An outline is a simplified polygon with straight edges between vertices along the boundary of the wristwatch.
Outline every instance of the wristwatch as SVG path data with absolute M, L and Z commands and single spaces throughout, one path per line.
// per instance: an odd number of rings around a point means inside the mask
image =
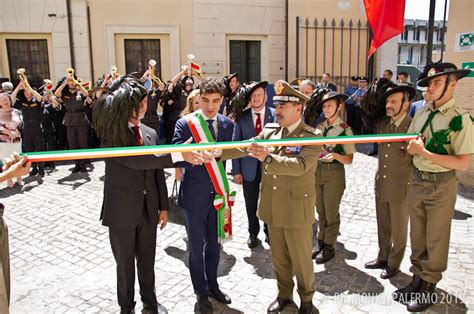
M 270 164 L 272 162 L 273 158 L 271 154 L 268 154 L 266 158 L 264 159 L 264 163 L 266 164 Z

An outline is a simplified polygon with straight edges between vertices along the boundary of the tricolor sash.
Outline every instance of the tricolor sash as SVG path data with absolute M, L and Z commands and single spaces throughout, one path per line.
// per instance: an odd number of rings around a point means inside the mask
M 204 165 L 210 177 L 216 193 L 213 204 L 217 212 L 217 225 L 218 241 L 221 243 L 232 236 L 232 209 L 235 199 L 236 192 L 230 190 L 226 172 L 223 163 L 214 159 L 213 159 L 211 163 L 205 163 Z M 194 139 L 196 143 L 207 142 L 214 142 L 214 140 L 209 129 L 208 125 L 199 111 L 186 115 L 185 116 Z

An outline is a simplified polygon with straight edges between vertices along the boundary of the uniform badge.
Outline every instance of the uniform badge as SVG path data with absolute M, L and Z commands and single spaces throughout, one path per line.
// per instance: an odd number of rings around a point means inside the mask
M 281 95 L 283 90 L 284 90 L 285 87 L 281 81 L 279 81 L 275 84 L 274 88 L 276 95 Z
M 299 154 L 302 150 L 302 146 L 288 146 L 286 147 L 285 148 L 285 153 L 290 154 Z
M 428 72 L 428 76 L 432 76 L 436 74 L 436 69 L 435 68 L 431 68 Z

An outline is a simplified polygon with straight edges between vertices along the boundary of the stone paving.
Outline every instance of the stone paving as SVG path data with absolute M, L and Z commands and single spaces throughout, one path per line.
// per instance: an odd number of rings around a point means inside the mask
M 43 178 L 27 178 L 23 189 L 0 187 L 0 197 L 6 207 L 5 218 L 9 226 L 12 276 L 11 313 L 115 313 L 119 311 L 116 298 L 115 265 L 109 244 L 107 228 L 102 226 L 99 219 L 102 198 L 104 163 L 97 160 L 88 174 L 70 174 L 71 164 L 62 164 Z M 391 300 L 391 292 L 410 281 L 409 262 L 410 247 L 408 246 L 402 266 L 402 272 L 391 280 L 382 280 L 379 276 L 380 270 L 365 270 L 363 264 L 377 256 L 377 241 L 373 186 L 373 180 L 377 162 L 375 158 L 357 152 L 353 165 L 346 167 L 347 186 L 341 206 L 341 233 L 336 249 L 336 258 L 325 265 L 315 265 L 316 292 L 313 301 L 322 313 L 386 313 L 405 312 L 405 306 Z M 235 235 L 232 240 L 224 245 L 219 270 L 220 287 L 231 296 L 232 302 L 229 307 L 214 303 L 215 312 L 228 313 L 265 313 L 268 305 L 276 295 L 276 283 L 268 245 L 263 243 L 253 250 L 247 248 L 247 223 L 241 187 L 231 185 L 238 193 L 233 219 Z M 474 255 L 473 250 L 474 222 L 472 218 L 474 191 L 460 187 L 452 229 L 448 269 L 438 287 L 439 304 L 431 308 L 429 312 L 465 313 L 474 309 Z M 171 313 L 192 313 L 195 309 L 195 299 L 187 266 L 186 233 L 182 224 L 170 223 L 164 230 L 158 232 L 156 262 L 156 285 L 158 300 Z M 171 193 L 174 171 L 169 168 L 167 182 Z M 141 309 L 137 284 L 136 290 L 137 310 Z M 286 312 L 297 312 L 297 306 L 293 305 Z M 295 290 L 295 304 L 300 303 Z

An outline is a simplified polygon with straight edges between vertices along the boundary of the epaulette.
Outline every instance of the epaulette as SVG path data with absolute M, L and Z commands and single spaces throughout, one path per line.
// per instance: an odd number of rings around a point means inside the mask
M 460 115 L 468 113 L 468 111 L 464 109 L 457 106 L 454 106 L 454 110 L 460 114 L 462 114 Z
M 341 124 L 340 122 L 340 127 L 344 129 L 348 129 L 350 126 L 344 122 L 342 122 Z
M 304 125 L 303 128 L 304 131 L 317 135 L 321 134 L 322 132 L 318 129 L 315 128 L 308 125 Z
M 267 123 L 266 125 L 265 123 L 265 128 L 278 128 L 281 126 L 277 123 Z

